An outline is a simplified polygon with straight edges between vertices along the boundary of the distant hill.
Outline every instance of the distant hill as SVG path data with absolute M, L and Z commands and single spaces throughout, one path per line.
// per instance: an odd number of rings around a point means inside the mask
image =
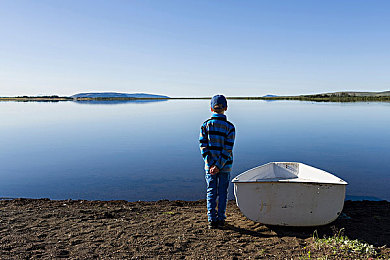
M 326 93 L 310 95 L 304 95 L 307 96 L 315 96 L 321 95 L 326 96 L 345 97 L 377 97 L 390 96 L 390 91 L 376 92 L 366 92 L 348 91 L 344 91 L 340 92 Z
M 168 96 L 149 94 L 143 93 L 139 93 L 129 94 L 125 93 L 107 92 L 102 92 L 98 93 L 81 93 L 70 96 L 73 98 L 154 98 L 167 99 L 169 98 Z

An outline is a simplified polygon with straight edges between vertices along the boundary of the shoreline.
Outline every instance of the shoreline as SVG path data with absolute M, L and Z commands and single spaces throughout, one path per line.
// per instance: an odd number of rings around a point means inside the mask
M 40 258 L 45 259 L 58 258 L 122 258 L 197 259 L 201 258 L 214 259 L 246 259 L 250 258 L 267 259 L 292 259 L 312 257 L 349 258 L 368 258 L 368 256 L 351 251 L 342 251 L 334 253 L 331 248 L 323 247 L 319 248 L 312 235 L 317 233 L 319 237 L 331 237 L 342 231 L 345 236 L 372 245 L 377 253 L 374 257 L 390 258 L 390 250 L 388 246 L 390 242 L 390 201 L 345 201 L 342 216 L 332 223 L 324 226 L 307 228 L 268 226 L 248 220 L 239 210 L 234 201 L 228 201 L 226 225 L 225 229 L 207 230 L 206 204 L 205 200 L 193 201 L 172 201 L 164 200 L 147 202 L 67 200 L 31 199 L 11 199 L 0 200 L 0 258 Z
M 52 199 L 44 197 L 39 198 L 27 197 L 0 197 L 0 201 L 21 200 L 29 200 L 33 201 L 35 200 L 54 201 L 52 202 L 59 201 L 79 201 L 100 202 L 107 202 L 118 201 L 128 203 L 135 203 L 139 202 L 148 203 L 157 203 L 163 201 L 175 201 L 190 202 L 188 203 L 194 202 L 205 201 L 205 199 L 189 200 L 175 200 L 177 199 L 172 200 L 168 199 L 152 200 L 125 200 L 105 199 L 101 200 L 97 199 Z M 357 202 L 380 202 L 389 203 L 390 205 L 390 200 L 382 199 L 374 197 L 366 197 L 362 196 L 363 199 L 350 199 L 346 199 L 345 198 L 344 203 Z M 231 201 L 235 203 L 235 199 L 228 199 L 228 201 Z

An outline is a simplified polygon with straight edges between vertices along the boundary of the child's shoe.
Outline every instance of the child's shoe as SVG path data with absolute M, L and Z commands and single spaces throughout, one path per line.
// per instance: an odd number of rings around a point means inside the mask
M 214 229 L 218 228 L 218 222 L 216 221 L 211 221 L 210 223 L 209 221 L 208 228 L 209 229 Z
M 218 220 L 217 223 L 218 227 L 222 228 L 223 227 L 225 226 L 225 220 Z

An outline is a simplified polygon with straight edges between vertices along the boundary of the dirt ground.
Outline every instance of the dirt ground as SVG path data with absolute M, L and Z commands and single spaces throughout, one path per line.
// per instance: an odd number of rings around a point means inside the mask
M 388 246 L 390 241 L 390 202 L 363 201 L 357 202 L 346 201 L 342 216 L 330 225 L 313 228 L 295 228 L 268 226 L 248 220 L 242 214 L 233 201 L 229 201 L 227 223 L 225 229 L 207 230 L 206 201 L 168 201 L 146 202 L 68 200 L 60 201 L 53 201 L 46 199 L 0 200 L 0 259 L 47 259 L 60 258 L 83 259 L 148 259 L 153 258 L 166 259 L 303 259 L 320 257 L 324 259 L 345 258 L 360 258 L 358 254 L 347 253 L 340 255 L 325 250 L 316 250 L 313 246 L 313 233 L 316 229 L 320 237 L 333 235 L 341 229 L 345 229 L 344 234 L 351 239 L 357 239 L 375 246 L 379 258 L 388 258 L 390 254 Z

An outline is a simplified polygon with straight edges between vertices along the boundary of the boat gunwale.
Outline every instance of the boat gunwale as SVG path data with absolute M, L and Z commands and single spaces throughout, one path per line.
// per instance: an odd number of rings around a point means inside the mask
M 342 185 L 348 185 L 348 182 L 331 173 L 326 171 L 307 164 L 300 162 L 268 162 L 268 163 L 252 168 L 234 177 L 231 182 L 234 183 L 296 183 L 301 184 L 306 183 L 317 184 L 321 184 Z M 260 181 L 255 180 L 253 181 L 247 181 L 249 180 L 243 181 L 237 180 L 237 178 L 251 171 L 259 168 L 264 167 L 270 164 L 275 164 L 277 163 L 284 163 L 288 164 L 292 163 L 300 165 L 300 164 L 308 166 L 320 171 L 325 172 L 323 173 L 329 174 L 339 179 L 341 181 L 339 182 L 329 182 L 307 181 L 289 181 L 285 179 L 280 180 L 276 181 L 275 180 L 269 181 L 265 179 Z
M 234 178 L 231 182 L 235 184 L 238 183 L 267 183 L 267 184 L 271 183 L 275 183 L 282 184 L 280 183 L 289 184 L 309 184 L 326 185 L 348 185 L 348 183 L 344 181 L 340 183 L 333 183 L 317 182 L 311 181 L 305 182 L 301 182 L 283 181 L 240 181 L 236 180 L 235 182 Z

